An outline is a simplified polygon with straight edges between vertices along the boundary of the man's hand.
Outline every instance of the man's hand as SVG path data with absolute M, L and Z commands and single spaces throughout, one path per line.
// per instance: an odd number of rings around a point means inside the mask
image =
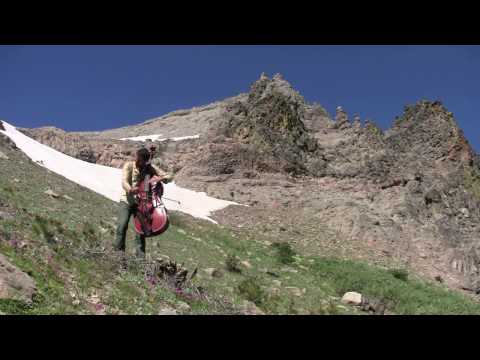
M 172 175 L 168 174 L 162 177 L 162 182 L 166 184 L 172 181 L 173 177 Z
M 134 195 L 138 194 L 139 190 L 136 186 L 135 188 L 131 188 L 129 192 L 129 194 Z

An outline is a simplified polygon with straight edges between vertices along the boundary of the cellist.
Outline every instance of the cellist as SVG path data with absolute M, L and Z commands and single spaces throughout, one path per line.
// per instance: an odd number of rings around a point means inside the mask
M 125 252 L 126 233 L 131 216 L 135 214 L 136 208 L 135 194 L 139 192 L 138 185 L 148 173 L 151 177 L 158 176 L 162 182 L 167 183 L 171 181 L 173 177 L 156 166 L 151 164 L 152 152 L 145 148 L 142 148 L 137 151 L 135 161 L 127 161 L 124 165 L 122 171 L 122 187 L 124 191 L 120 201 L 120 209 L 118 217 L 118 223 L 114 245 L 114 249 L 118 251 Z M 137 233 L 135 238 L 136 248 L 136 256 L 144 260 L 146 251 L 145 240 L 145 236 Z

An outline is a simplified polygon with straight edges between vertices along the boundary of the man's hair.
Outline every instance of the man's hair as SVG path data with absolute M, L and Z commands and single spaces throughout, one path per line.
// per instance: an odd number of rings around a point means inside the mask
M 141 159 L 142 160 L 146 163 L 150 158 L 150 154 L 149 150 L 145 148 L 142 148 L 137 151 L 137 159 Z

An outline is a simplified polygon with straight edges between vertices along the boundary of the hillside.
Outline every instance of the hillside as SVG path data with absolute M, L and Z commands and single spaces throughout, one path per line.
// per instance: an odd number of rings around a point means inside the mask
M 326 314 L 359 313 L 358 309 L 340 304 L 340 297 L 346 290 L 357 290 L 372 298 L 383 298 L 390 302 L 388 313 L 480 313 L 480 306 L 471 300 L 437 285 L 431 285 L 413 276 L 405 278 L 402 273 L 349 261 L 296 254 L 287 247 L 280 247 L 270 243 L 260 234 L 253 238 L 180 213 L 173 213 L 171 229 L 161 237 L 148 240 L 148 257 L 145 264 L 130 258 L 126 269 L 122 268 L 121 260 L 110 249 L 117 207 L 115 203 L 89 190 L 79 186 L 31 161 L 4 136 L 0 136 L 0 151 L 4 156 L 0 161 L 0 252 L 16 270 L 13 280 L 0 271 L 1 283 L 13 286 L 17 293 L 7 292 L 9 299 L 0 299 L 0 312 L 7 314 L 285 314 Z M 168 259 L 184 264 L 184 268 L 189 270 L 188 279 L 194 269 L 198 268 L 197 276 L 185 284 L 175 286 L 173 277 L 159 277 L 153 266 L 157 259 Z M 35 289 L 25 286 L 24 277 L 31 278 Z M 129 231 L 127 244 L 132 246 L 133 234 Z

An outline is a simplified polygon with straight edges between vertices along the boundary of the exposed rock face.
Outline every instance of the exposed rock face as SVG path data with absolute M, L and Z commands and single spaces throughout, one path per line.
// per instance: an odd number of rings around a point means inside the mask
M 303 120 L 305 127 L 314 133 L 326 129 L 334 127 L 334 122 L 330 116 L 327 112 L 320 104 L 315 103 L 312 105 L 306 104 L 304 114 Z
M 9 262 L 6 257 L 0 254 L 0 299 L 7 299 L 18 300 L 28 302 L 32 301 L 33 297 L 36 292 L 36 286 L 34 281 L 28 275 L 21 271 Z
M 426 171 L 439 172 L 445 175 L 453 169 L 464 166 L 472 166 L 474 158 L 474 153 L 455 121 L 452 114 L 438 101 L 432 102 L 422 101 L 412 106 L 406 107 L 403 116 L 397 119 L 392 129 L 388 131 L 386 138 L 389 146 L 398 155 L 397 157 L 401 162 L 396 164 L 403 169 L 421 166 Z
M 126 160 L 133 158 L 136 149 L 142 145 L 128 142 L 109 140 L 99 140 L 93 139 L 80 135 L 66 132 L 60 129 L 52 127 L 45 127 L 34 129 L 21 129 L 24 133 L 38 141 L 70 156 L 89 162 L 114 167 L 121 167 Z
M 12 149 L 16 149 L 16 146 L 14 142 L 7 136 L 2 133 L 0 133 L 0 146 Z
M 226 119 L 210 131 L 211 139 L 216 142 L 209 147 L 200 160 L 199 165 L 206 166 L 208 175 L 230 174 L 238 170 L 242 171 L 246 169 L 263 172 L 284 172 L 296 175 L 318 173 L 318 168 L 317 164 L 320 152 L 317 142 L 303 122 L 306 106 L 304 99 L 278 74 L 271 79 L 264 75 L 252 85 L 250 92 L 245 100 L 237 102 L 226 108 L 226 112 L 222 116 Z M 219 168 L 218 163 L 224 164 Z

